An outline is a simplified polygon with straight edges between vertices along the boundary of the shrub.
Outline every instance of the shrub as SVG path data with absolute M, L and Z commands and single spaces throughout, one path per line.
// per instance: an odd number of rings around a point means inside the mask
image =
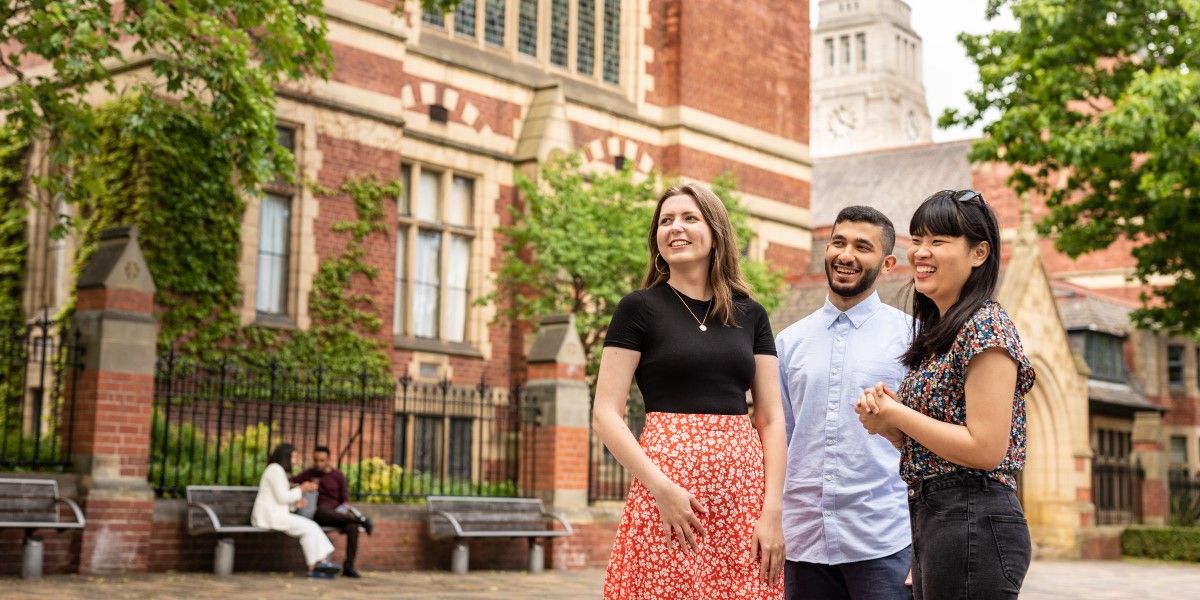
M 1200 562 L 1200 527 L 1172 527 L 1168 528 L 1128 528 L 1121 534 L 1122 553 L 1127 556 L 1194 562 Z
M 458 495 L 496 497 L 517 497 L 517 487 L 513 481 L 489 482 L 476 482 L 459 478 L 441 479 L 429 474 L 416 471 L 407 471 L 399 465 L 387 463 L 383 458 L 373 457 L 345 467 L 348 489 L 356 501 L 367 503 L 421 503 L 426 495 Z

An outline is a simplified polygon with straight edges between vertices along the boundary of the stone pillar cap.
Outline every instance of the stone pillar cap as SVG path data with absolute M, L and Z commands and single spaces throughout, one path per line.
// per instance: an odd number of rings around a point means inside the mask
M 527 363 L 554 363 L 570 365 L 584 365 L 586 362 L 581 341 L 576 330 L 574 316 L 570 314 L 548 315 L 540 320 L 538 333 L 527 358 Z
M 139 234 L 136 226 L 127 225 L 105 229 L 100 235 L 98 247 L 77 281 L 77 289 L 83 290 L 97 288 L 126 290 L 154 294 L 156 288 L 137 239 Z

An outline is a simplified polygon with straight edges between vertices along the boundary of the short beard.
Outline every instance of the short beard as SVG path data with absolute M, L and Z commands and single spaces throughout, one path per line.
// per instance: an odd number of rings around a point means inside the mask
M 838 288 L 835 283 L 833 277 L 834 263 L 826 262 L 825 269 L 830 290 L 834 293 L 844 298 L 852 298 L 858 296 L 872 287 L 881 271 L 883 265 L 881 263 L 874 268 L 869 270 L 864 270 L 863 276 L 858 283 L 848 290 L 843 290 Z

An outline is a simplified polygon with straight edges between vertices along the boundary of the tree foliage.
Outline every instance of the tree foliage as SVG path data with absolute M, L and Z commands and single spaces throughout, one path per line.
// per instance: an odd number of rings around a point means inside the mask
M 237 183 L 250 190 L 279 172 L 290 172 L 287 155 L 276 151 L 274 87 L 282 82 L 327 73 L 330 58 L 322 0 L 129 0 L 120 4 L 104 0 L 33 0 L 7 3 L 0 24 L 0 38 L 8 42 L 0 58 L 0 69 L 14 81 L 0 90 L 0 114 L 25 139 L 47 139 L 50 168 L 37 183 L 51 193 L 46 196 L 78 202 L 88 191 L 69 176 L 69 164 L 96 151 L 103 125 L 91 94 L 100 89 L 115 97 L 167 97 L 194 114 L 203 113 L 212 126 L 212 143 L 223 146 L 233 159 Z M 126 65 L 148 64 L 150 76 L 120 77 Z
M 500 229 L 505 240 L 494 293 L 481 301 L 499 303 L 502 317 L 534 323 L 540 316 L 573 313 L 588 361 L 588 374 L 594 377 L 598 366 L 600 347 L 617 304 L 622 297 L 639 287 L 649 261 L 646 239 L 657 195 L 666 185 L 656 174 L 644 177 L 636 174 L 629 167 L 614 173 L 584 174 L 577 153 L 542 164 L 538 181 L 517 175 L 517 185 L 525 205 L 511 208 L 514 224 Z M 758 300 L 771 311 L 782 298 L 782 276 L 772 272 L 765 263 L 744 259 L 742 265 Z M 721 176 L 712 187 L 727 206 L 741 243 L 748 242 L 750 234 L 747 216 L 733 192 L 733 179 Z
M 1019 24 L 1018 30 L 958 36 L 980 72 L 982 87 L 967 94 L 972 108 L 964 112 L 946 111 L 940 124 L 973 124 L 998 113 L 998 118 L 983 129 L 987 135 L 973 146 L 971 158 L 976 161 L 1003 161 L 1015 167 L 1010 182 L 1018 193 L 1033 192 L 1047 199 L 1049 213 L 1040 225 L 1043 233 L 1054 234 L 1057 248 L 1073 257 L 1105 248 L 1121 239 L 1135 242 L 1136 276 L 1142 283 L 1161 275 L 1174 279 L 1174 284 L 1155 288 L 1134 316 L 1140 325 L 1191 334 L 1200 332 L 1200 254 L 1194 248 L 1200 236 L 1200 65 L 1200 3 L 1195 0 L 1098 0 L 1091 2 L 1062 2 L 1055 0 L 988 0 L 989 19 L 1008 7 Z

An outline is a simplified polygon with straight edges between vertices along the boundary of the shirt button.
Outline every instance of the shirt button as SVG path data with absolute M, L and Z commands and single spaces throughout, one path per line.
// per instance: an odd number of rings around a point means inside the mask
M 834 339 L 837 340 L 835 341 L 840 343 L 844 341 L 844 339 L 842 336 L 838 336 Z
M 825 475 L 825 480 L 828 481 L 832 481 L 833 478 L 832 475 Z
M 825 511 L 824 516 L 827 517 L 832 517 L 833 514 L 832 511 Z
M 827 446 L 831 446 L 835 444 L 835 442 L 833 439 L 829 439 L 825 442 Z

